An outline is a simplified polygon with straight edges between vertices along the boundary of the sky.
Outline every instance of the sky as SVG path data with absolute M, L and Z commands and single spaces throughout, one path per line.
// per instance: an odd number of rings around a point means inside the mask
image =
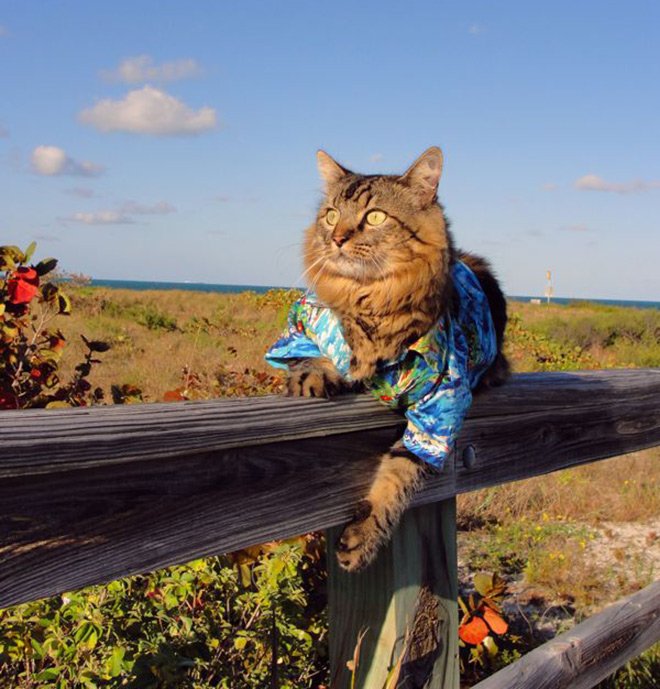
M 313 0 L 113 1 L 0 0 L 0 243 L 25 245 L 37 240 L 37 258 L 56 256 L 63 269 L 100 278 L 288 286 L 301 283 L 301 240 L 322 196 L 314 152 L 324 148 L 347 168 L 364 173 L 401 173 L 430 145 L 440 145 L 446 158 L 439 192 L 458 246 L 489 257 L 509 295 L 542 295 L 547 271 L 551 269 L 556 296 L 660 300 L 660 4 L 657 0 L 524 2 L 507 0 L 318 2 Z

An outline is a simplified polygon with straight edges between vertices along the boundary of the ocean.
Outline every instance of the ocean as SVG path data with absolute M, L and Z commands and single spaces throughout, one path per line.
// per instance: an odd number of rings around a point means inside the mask
M 140 291 L 149 290 L 178 290 L 229 293 L 238 293 L 248 291 L 259 293 L 264 293 L 272 289 L 279 289 L 274 286 L 242 285 L 233 285 L 206 283 L 117 280 L 116 280 L 93 279 L 90 284 L 95 287 L 104 287 L 120 289 L 127 289 Z M 646 301 L 603 299 L 584 299 L 553 297 L 551 303 L 566 305 L 581 302 L 590 302 L 605 305 L 627 307 L 631 308 L 660 309 L 660 301 Z M 522 302 L 529 302 L 533 299 L 539 299 L 545 304 L 545 297 L 539 297 L 516 295 L 507 295 L 510 300 Z M 281 289 L 289 289 L 285 287 Z

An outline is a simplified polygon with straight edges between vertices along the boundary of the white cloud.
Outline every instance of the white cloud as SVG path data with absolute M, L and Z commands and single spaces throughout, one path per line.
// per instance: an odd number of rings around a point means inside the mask
M 147 205 L 132 201 L 128 201 L 121 205 L 120 212 L 131 215 L 144 215 L 155 214 L 160 215 L 174 213 L 177 209 L 170 203 L 163 201 L 158 202 L 152 205 Z
M 78 187 L 65 190 L 65 193 L 82 198 L 92 198 L 96 196 L 96 194 L 94 190 L 88 188 Z
M 64 150 L 58 147 L 42 145 L 35 148 L 32 153 L 31 162 L 33 171 L 37 174 L 46 176 L 65 175 L 89 177 L 97 176 L 103 173 L 105 169 L 103 166 L 87 161 L 78 161 L 68 156 Z
M 203 107 L 195 111 L 181 101 L 162 90 L 148 85 L 140 89 L 132 90 L 121 100 L 104 99 L 95 105 L 82 111 L 79 115 L 79 119 L 82 123 L 91 125 L 103 132 L 119 131 L 160 136 L 167 135 L 196 135 L 215 128 L 217 124 L 216 111 L 210 107 Z
M 573 225 L 565 226 L 560 228 L 561 231 L 569 232 L 574 233 L 587 233 L 595 231 L 584 224 L 575 224 Z
M 132 224 L 134 221 L 129 217 L 116 210 L 102 210 L 94 212 L 76 212 L 63 220 L 90 225 Z
M 554 191 L 558 189 L 558 185 L 556 183 L 552 183 L 548 182 L 550 183 L 544 183 L 541 188 L 545 191 Z
M 375 163 L 380 162 L 382 161 L 384 157 L 382 153 L 376 153 L 372 155 L 371 155 L 369 159 L 370 161 Z
M 472 34 L 473 35 L 478 35 L 484 33 L 486 29 L 485 28 L 484 26 L 477 24 L 471 24 L 468 29 L 468 33 Z
M 624 194 L 639 192 L 643 192 L 655 189 L 660 189 L 660 180 L 652 180 L 648 181 L 640 180 L 634 180 L 622 183 L 609 182 L 597 175 L 593 174 L 588 174 L 575 181 L 574 185 L 578 190 L 587 191 L 597 191 Z
M 197 62 L 191 58 L 182 59 L 156 64 L 150 55 L 140 55 L 124 59 L 115 70 L 103 70 L 100 76 L 109 81 L 133 84 L 148 82 L 168 82 L 198 77 L 202 72 L 201 68 Z
M 151 205 L 142 204 L 134 201 L 127 201 L 116 209 L 107 209 L 90 212 L 77 212 L 63 219 L 64 222 L 72 222 L 93 225 L 132 224 L 136 222 L 134 215 L 162 215 L 176 212 L 177 210 L 173 205 L 165 201 L 160 201 Z

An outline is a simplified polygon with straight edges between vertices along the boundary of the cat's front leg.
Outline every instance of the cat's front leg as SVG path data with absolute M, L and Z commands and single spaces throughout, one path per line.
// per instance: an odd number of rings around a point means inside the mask
M 373 356 L 364 356 L 353 355 L 350 364 L 350 374 L 353 379 L 357 381 L 364 381 L 374 376 L 377 370 L 378 359 Z
M 353 518 L 343 530 L 336 544 L 338 562 L 342 568 L 348 571 L 356 571 L 362 569 L 374 559 L 380 546 L 388 541 L 402 514 L 421 485 L 427 471 L 426 465 L 406 449 L 400 440 L 388 452 L 383 455 L 367 497 L 358 504 Z
M 354 386 L 344 380 L 329 359 L 321 357 L 320 358 L 300 359 L 295 360 L 290 363 L 286 386 L 288 396 L 321 397 L 327 397 L 331 395 L 352 390 Z

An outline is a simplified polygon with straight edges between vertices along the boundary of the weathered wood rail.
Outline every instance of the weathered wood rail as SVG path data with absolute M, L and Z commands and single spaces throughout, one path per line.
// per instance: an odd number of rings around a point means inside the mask
M 474 689 L 588 689 L 607 677 L 630 658 L 642 652 L 660 638 L 660 581 L 656 581 L 645 589 L 618 601 L 575 627 L 527 654 L 518 661 L 474 686 Z
M 402 427 L 402 419 L 367 397 L 309 400 L 270 397 L 176 404 L 160 404 L 68 410 L 0 412 L 0 608 L 67 590 L 303 532 L 330 528 L 344 522 L 368 484 L 379 452 L 386 448 Z M 405 649 L 408 676 L 427 683 L 405 685 L 435 688 L 457 686 L 455 535 L 454 496 L 458 493 L 511 481 L 660 444 L 660 369 L 516 375 L 510 384 L 476 398 L 452 462 L 425 488 L 408 514 L 389 548 L 365 574 L 348 576 L 331 568 L 331 591 L 333 687 L 346 687 L 345 661 L 351 656 L 358 629 L 366 624 L 374 631 L 363 645 L 360 687 L 380 689 L 393 653 L 426 601 L 437 610 L 429 633 L 439 641 L 431 650 L 416 638 L 417 650 Z M 380 596 L 358 615 L 355 607 L 377 588 Z

